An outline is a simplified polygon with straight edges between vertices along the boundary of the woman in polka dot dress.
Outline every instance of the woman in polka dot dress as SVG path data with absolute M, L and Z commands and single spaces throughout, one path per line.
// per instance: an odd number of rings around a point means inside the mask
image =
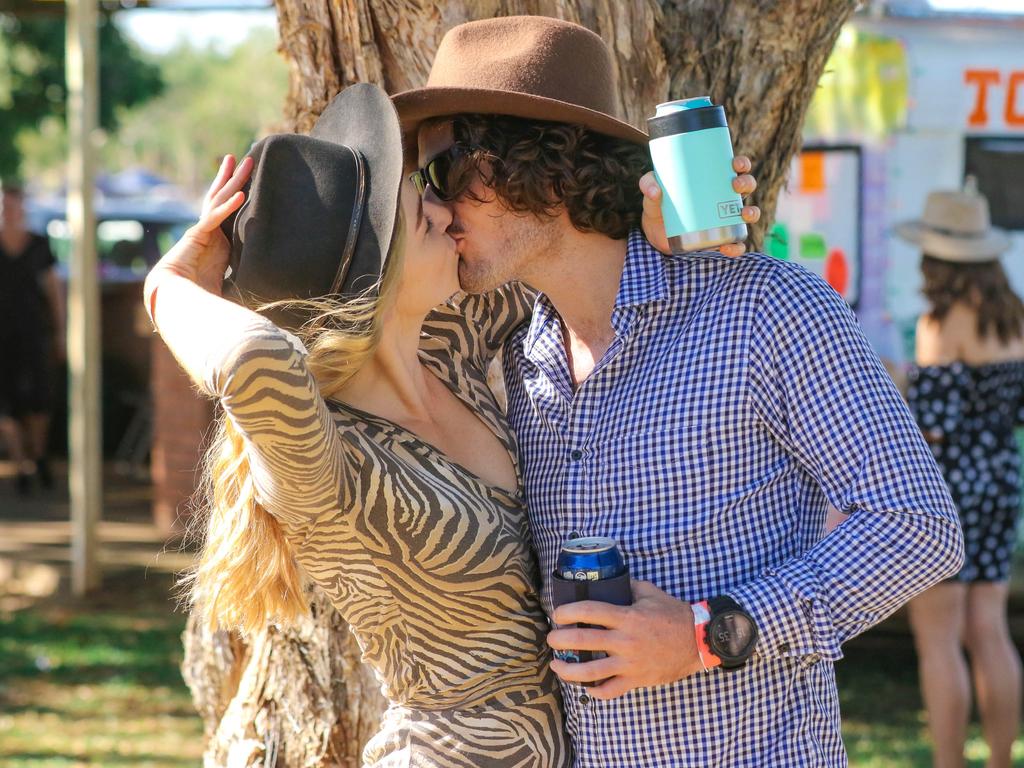
M 934 744 L 934 767 L 961 766 L 972 697 L 965 651 L 970 660 L 984 735 L 991 752 L 988 768 L 1011 765 L 1011 750 L 1020 718 L 1021 662 L 1009 634 L 1006 611 L 1011 562 L 1016 541 L 1020 502 L 1020 458 L 1013 430 L 1024 421 L 1024 304 L 1010 287 L 998 257 L 1010 245 L 1006 235 L 990 227 L 987 203 L 969 183 L 963 192 L 936 192 L 929 196 L 923 220 L 900 226 L 899 233 L 922 248 L 923 291 L 932 306 L 917 322 L 916 365 L 910 370 L 908 401 L 943 473 L 959 510 L 965 538 L 966 560 L 957 577 L 935 587 L 910 602 L 910 617 L 919 659 L 922 691 Z

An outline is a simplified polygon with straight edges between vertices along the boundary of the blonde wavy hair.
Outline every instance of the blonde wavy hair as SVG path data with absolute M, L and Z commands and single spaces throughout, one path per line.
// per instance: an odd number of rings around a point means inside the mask
M 190 523 L 189 539 L 201 544 L 196 564 L 181 577 L 178 586 L 183 599 L 209 629 L 232 629 L 248 634 L 262 630 L 271 623 L 289 624 L 309 613 L 304 577 L 278 521 L 256 501 L 248 457 L 242 436 L 223 412 L 218 417 L 213 438 L 204 457 L 201 483 L 197 492 L 197 510 Z M 383 315 L 395 296 L 401 272 L 404 235 L 403 218 L 399 209 L 395 233 L 383 275 L 376 288 L 343 303 L 326 299 L 296 302 L 280 302 L 260 308 L 284 305 L 310 313 L 313 318 L 298 331 L 309 353 L 305 361 L 324 399 L 332 399 L 373 354 L 380 340 Z

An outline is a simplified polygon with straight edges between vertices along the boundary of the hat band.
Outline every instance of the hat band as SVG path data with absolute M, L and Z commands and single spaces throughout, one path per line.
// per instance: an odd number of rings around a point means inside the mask
M 350 269 L 361 226 L 367 193 L 365 160 L 360 152 L 346 145 L 342 145 L 351 152 L 355 161 L 357 189 L 349 226 L 348 235 L 338 270 L 332 284 L 330 294 L 340 294 L 341 287 Z
M 966 240 L 981 240 L 989 236 L 989 231 L 973 232 L 966 232 L 939 227 L 934 226 L 930 224 L 923 224 L 923 227 L 929 231 L 943 236 Z

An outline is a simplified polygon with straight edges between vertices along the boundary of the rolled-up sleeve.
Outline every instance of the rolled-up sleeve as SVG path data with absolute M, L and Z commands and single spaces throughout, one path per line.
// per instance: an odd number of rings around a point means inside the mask
M 842 299 L 826 283 L 802 270 L 778 270 L 762 296 L 750 348 L 750 393 L 756 412 L 772 435 L 818 483 L 832 504 L 850 517 L 806 553 L 765 571 L 755 580 L 727 590 L 754 617 L 759 628 L 758 655 L 841 658 L 841 644 L 888 616 L 910 598 L 959 570 L 963 560 L 963 542 L 958 517 L 942 476 L 912 416 Z

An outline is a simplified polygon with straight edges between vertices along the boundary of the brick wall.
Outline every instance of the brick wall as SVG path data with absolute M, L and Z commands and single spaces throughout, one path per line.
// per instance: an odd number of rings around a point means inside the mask
M 213 402 L 199 395 L 159 337 L 154 336 L 151 346 L 151 381 L 153 404 L 154 431 L 151 464 L 154 521 L 165 533 L 184 526 L 189 510 L 187 503 L 195 490 L 199 475 L 198 466 L 213 417 Z

